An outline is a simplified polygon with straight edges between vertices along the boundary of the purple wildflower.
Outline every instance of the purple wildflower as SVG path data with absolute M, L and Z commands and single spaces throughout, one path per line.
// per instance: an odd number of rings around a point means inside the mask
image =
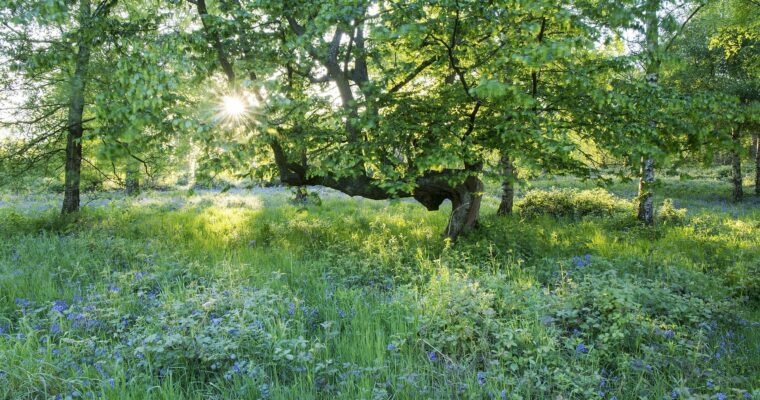
M 477 380 L 480 386 L 484 385 L 486 382 L 486 375 L 484 372 L 480 371 L 478 371 L 477 374 Z
M 577 345 L 575 350 L 577 354 L 583 354 L 588 353 L 589 350 L 588 349 L 585 345 L 584 343 L 579 343 L 581 344 Z

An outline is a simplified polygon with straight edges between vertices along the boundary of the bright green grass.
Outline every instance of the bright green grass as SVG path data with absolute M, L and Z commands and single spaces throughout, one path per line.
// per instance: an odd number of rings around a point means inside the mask
M 109 205 L 87 208 L 75 220 L 61 221 L 50 197 L 6 196 L 0 212 L 0 364 L 0 398 L 104 397 L 122 399 L 239 398 L 318 399 L 517 398 L 670 398 L 675 390 L 681 398 L 741 398 L 748 392 L 760 397 L 760 293 L 760 209 L 726 203 L 723 185 L 709 180 L 687 182 L 665 181 L 677 206 L 690 208 L 688 222 L 649 229 L 639 227 L 628 214 L 578 220 L 495 218 L 496 197 L 487 196 L 480 229 L 451 247 L 439 239 L 448 211 L 429 213 L 413 202 L 377 202 L 326 194 L 322 206 L 303 209 L 287 204 L 288 193 L 198 195 L 185 199 L 178 193 L 149 193 L 136 200 L 118 199 Z M 584 187 L 583 183 L 568 178 L 533 182 L 535 187 Z M 634 186 L 619 184 L 611 191 L 626 196 Z

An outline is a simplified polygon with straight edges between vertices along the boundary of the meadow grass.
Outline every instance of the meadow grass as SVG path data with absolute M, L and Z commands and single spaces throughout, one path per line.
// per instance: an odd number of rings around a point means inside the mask
M 292 206 L 285 191 L 211 193 L 150 192 L 132 200 L 118 196 L 98 201 L 73 218 L 61 219 L 50 196 L 3 195 L 0 216 L 0 398 L 156 398 L 389 399 L 696 398 L 743 398 L 760 396 L 760 212 L 753 197 L 743 206 L 727 203 L 723 184 L 707 178 L 693 181 L 666 180 L 664 189 L 677 207 L 687 207 L 687 216 L 648 229 L 637 224 L 630 210 L 579 218 L 516 215 L 497 219 L 495 187 L 488 188 L 480 228 L 453 245 L 440 239 L 448 211 L 430 212 L 410 201 L 375 202 L 324 192 L 321 206 Z M 533 181 L 532 188 L 591 188 L 589 184 L 565 177 Z M 630 183 L 610 186 L 625 206 L 632 192 Z

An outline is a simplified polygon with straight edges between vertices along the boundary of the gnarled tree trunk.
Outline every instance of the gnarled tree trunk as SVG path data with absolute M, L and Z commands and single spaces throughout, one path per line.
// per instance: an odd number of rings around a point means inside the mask
M 513 162 L 508 153 L 503 152 L 501 158 L 500 163 L 503 168 L 504 180 L 502 184 L 502 194 L 500 204 L 496 214 L 502 216 L 512 214 L 513 210 L 515 188 L 514 188 L 516 176 Z
M 76 58 L 76 66 L 74 74 L 71 79 L 71 84 L 68 115 L 68 129 L 66 151 L 64 199 L 62 209 L 62 214 L 70 214 L 78 211 L 80 206 L 80 183 L 82 156 L 83 116 L 84 110 L 85 85 L 87 77 L 87 71 L 90 58 L 90 50 L 84 32 L 80 32 L 78 43 L 78 50 Z M 90 0 L 80 0 L 79 21 L 81 31 L 87 25 L 90 17 Z
M 469 231 L 477 226 L 482 197 L 483 185 L 479 178 L 471 175 L 464 183 L 456 188 L 455 194 L 451 197 L 452 205 L 452 211 L 444 235 L 453 241 L 457 239 L 460 235 Z

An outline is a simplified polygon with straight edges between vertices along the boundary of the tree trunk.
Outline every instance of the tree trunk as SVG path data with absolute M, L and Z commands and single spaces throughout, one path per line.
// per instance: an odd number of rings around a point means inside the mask
M 740 139 L 740 132 L 739 128 L 734 128 L 732 131 L 732 140 L 734 145 L 731 154 L 732 172 L 733 170 L 732 179 L 733 190 L 732 197 L 733 202 L 741 202 L 743 197 L 743 180 L 741 166 Z
M 83 119 L 85 86 L 90 55 L 90 50 L 83 33 L 80 33 L 78 40 L 78 48 L 75 72 L 71 79 L 70 98 L 67 123 L 68 132 L 67 137 L 65 171 L 65 180 L 64 197 L 62 209 L 62 214 L 70 214 L 78 211 L 80 206 L 80 184 L 82 153 Z M 80 30 L 86 29 L 90 15 L 90 0 L 81 0 L 79 14 Z
M 130 157 L 130 158 L 127 162 L 126 170 L 125 185 L 126 194 L 129 196 L 134 196 L 140 193 L 140 166 L 138 162 Z
M 760 196 L 760 136 L 756 133 L 754 136 L 754 149 L 755 171 L 755 195 Z
M 513 163 L 508 153 L 503 152 L 501 158 L 500 163 L 503 168 L 504 178 L 502 185 L 502 195 L 500 204 L 496 214 L 502 216 L 505 215 L 511 215 L 513 211 L 514 197 L 515 190 L 514 188 L 516 177 Z
M 654 221 L 654 203 L 652 190 L 652 186 L 655 180 L 654 173 L 654 163 L 651 157 L 642 158 L 641 175 L 639 183 L 638 194 L 639 205 L 638 212 L 638 220 L 648 225 L 653 225 Z
M 477 226 L 482 197 L 483 184 L 476 176 L 470 176 L 464 183 L 458 186 L 453 194 L 450 198 L 452 202 L 452 211 L 444 235 L 445 237 L 455 241 L 460 235 L 469 231 Z
M 645 9 L 647 22 L 646 29 L 646 52 L 648 56 L 646 67 L 646 81 L 647 85 L 656 90 L 659 84 L 660 62 L 659 53 L 660 49 L 659 28 L 659 21 L 658 12 L 661 7 L 660 0 L 646 0 Z M 640 178 L 638 192 L 639 207 L 638 208 L 638 220 L 647 225 L 654 225 L 654 205 L 653 194 L 654 172 L 654 161 L 650 155 L 642 156 L 642 163 L 640 171 Z M 654 119 L 650 124 L 653 131 L 653 137 L 657 135 L 657 128 L 656 121 Z

